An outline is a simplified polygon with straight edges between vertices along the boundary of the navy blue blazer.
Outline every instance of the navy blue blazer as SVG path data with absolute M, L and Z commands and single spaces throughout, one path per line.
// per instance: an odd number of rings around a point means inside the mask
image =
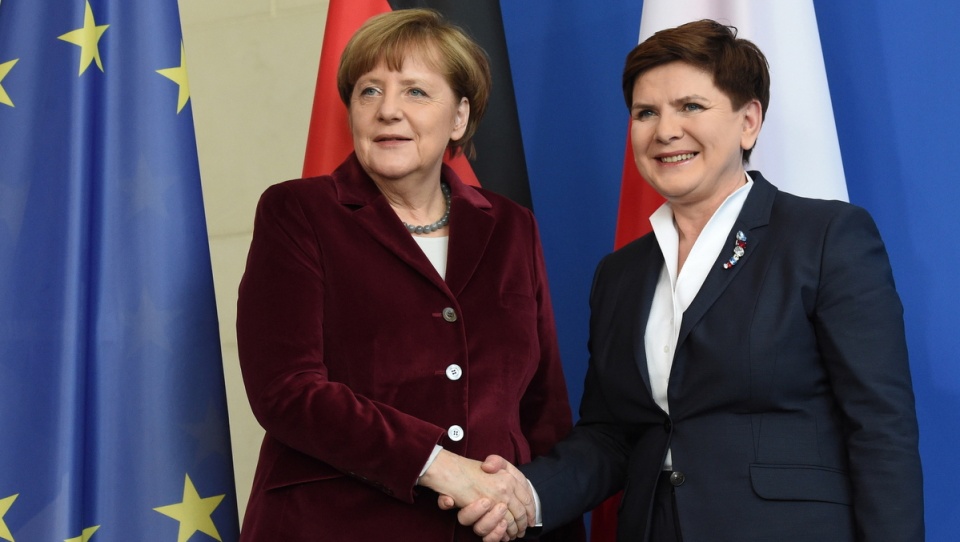
M 590 359 L 577 427 L 551 454 L 521 468 L 540 493 L 545 530 L 570 520 L 623 488 L 624 492 L 618 520 L 618 541 L 645 540 L 655 486 L 668 447 L 672 452 L 673 468 L 684 476 L 675 490 L 683 541 L 922 541 L 924 537 L 921 465 L 918 450 L 918 432 L 900 302 L 885 249 L 874 222 L 865 210 L 844 202 L 805 199 L 781 192 L 754 171 L 755 183 L 723 248 L 696 298 L 684 314 L 668 387 L 669 416 L 656 404 L 651 394 L 643 337 L 663 257 L 652 233 L 605 257 L 597 267 L 590 302 Z M 736 265 L 726 269 L 739 230 L 747 236 L 745 253 Z

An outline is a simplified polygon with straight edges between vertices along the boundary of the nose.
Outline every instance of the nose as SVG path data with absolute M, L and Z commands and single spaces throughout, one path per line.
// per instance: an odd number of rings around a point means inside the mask
M 389 122 L 400 119 L 402 115 L 402 110 L 399 97 L 395 96 L 394 93 L 386 92 L 381 97 L 378 109 L 378 119 L 382 121 Z
M 658 119 L 655 135 L 658 141 L 665 144 L 673 140 L 681 138 L 684 134 L 681 123 L 679 118 L 672 114 L 663 114 Z

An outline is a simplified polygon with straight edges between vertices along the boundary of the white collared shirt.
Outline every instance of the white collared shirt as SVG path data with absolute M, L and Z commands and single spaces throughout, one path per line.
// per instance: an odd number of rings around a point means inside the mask
M 674 222 L 673 209 L 666 202 L 651 215 L 650 222 L 665 261 L 658 281 L 644 335 L 645 350 L 652 394 L 655 401 L 669 415 L 668 384 L 683 315 L 696 296 L 720 253 L 724 251 L 732 251 L 733 246 L 727 246 L 727 238 L 754 183 L 748 173 L 746 184 L 727 197 L 707 223 L 695 242 L 682 268 L 678 274 L 679 235 Z M 672 457 L 669 449 L 662 469 L 672 471 Z

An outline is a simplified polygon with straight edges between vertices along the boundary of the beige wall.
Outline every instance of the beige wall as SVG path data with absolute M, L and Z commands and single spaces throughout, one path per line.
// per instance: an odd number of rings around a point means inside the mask
M 190 81 L 191 101 L 194 116 L 220 324 L 220 332 L 230 415 L 238 500 L 241 516 L 248 497 L 263 431 L 250 413 L 238 370 L 235 322 L 236 294 L 252 232 L 252 219 L 258 197 L 267 186 L 299 175 L 301 170 L 328 0 L 179 0 Z

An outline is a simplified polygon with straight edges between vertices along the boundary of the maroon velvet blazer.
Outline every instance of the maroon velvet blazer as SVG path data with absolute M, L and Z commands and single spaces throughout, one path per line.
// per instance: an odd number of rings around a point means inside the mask
M 415 483 L 434 446 L 480 460 L 495 452 L 518 464 L 546 452 L 571 429 L 571 417 L 537 227 L 531 212 L 496 194 L 464 185 L 446 165 L 441 174 L 452 190 L 449 249 L 446 280 L 442 280 L 353 155 L 330 176 L 289 181 L 267 188 L 259 203 L 246 269 L 240 286 L 237 324 L 240 364 L 252 411 L 266 431 L 240 540 L 248 541 L 431 541 L 478 540 L 470 530 L 457 525 L 455 512 L 438 510 L 435 493 Z M 559 535 L 569 540 L 583 537 L 579 522 Z

